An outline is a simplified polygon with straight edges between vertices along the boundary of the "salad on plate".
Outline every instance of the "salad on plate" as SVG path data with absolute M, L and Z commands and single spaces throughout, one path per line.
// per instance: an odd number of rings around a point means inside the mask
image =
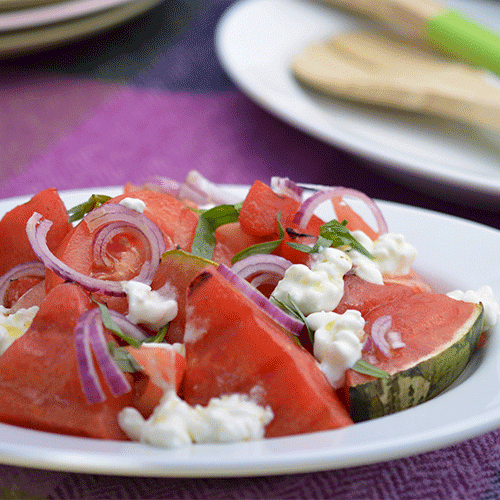
M 402 234 L 391 233 L 376 203 L 358 190 L 328 186 L 310 194 L 288 178 L 272 178 L 269 184 L 256 180 L 242 200 L 193 171 L 182 184 L 160 177 L 140 186 L 127 184 L 119 197 L 98 193 L 77 207 L 66 207 L 55 188 L 46 189 L 9 211 L 0 221 L 0 239 L 3 257 L 0 267 L 0 422 L 55 433 L 100 439 L 132 440 L 173 449 L 195 443 L 234 442 L 336 429 L 403 410 L 433 398 L 453 384 L 497 320 L 500 310 L 490 287 L 439 294 L 412 269 L 418 251 Z

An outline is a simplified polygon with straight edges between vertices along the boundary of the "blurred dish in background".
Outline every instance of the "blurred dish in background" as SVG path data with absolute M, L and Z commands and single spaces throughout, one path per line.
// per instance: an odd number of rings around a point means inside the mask
M 217 51 L 222 64 L 235 83 L 260 105 L 292 125 L 316 137 L 367 159 L 374 168 L 381 169 L 400 181 L 442 197 L 469 204 L 483 204 L 500 209 L 500 134 L 493 131 L 432 116 L 357 103 L 318 94 L 302 87 L 292 74 L 291 65 L 296 54 L 309 44 L 326 40 L 343 33 L 380 27 L 375 22 L 332 7 L 306 0 L 241 0 L 228 9 L 218 25 L 216 36 Z M 449 4 L 492 27 L 500 25 L 500 3 L 477 0 L 450 0 Z M 500 79 L 492 75 L 487 75 L 493 84 L 500 86 Z
M 69 0 L 61 1 L 53 0 L 50 4 L 29 8 L 19 8 L 15 10 L 0 11 L 0 55 L 9 56 L 26 53 L 49 46 L 63 43 L 95 33 L 111 27 L 139 15 L 165 0 Z

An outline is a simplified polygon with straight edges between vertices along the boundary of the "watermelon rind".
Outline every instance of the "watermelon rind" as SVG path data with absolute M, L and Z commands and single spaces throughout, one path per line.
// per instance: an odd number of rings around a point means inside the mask
M 478 341 L 483 329 L 483 305 L 478 303 L 473 312 L 466 322 L 456 331 L 451 345 L 429 356 L 422 361 L 418 361 L 411 367 L 392 375 L 354 386 L 349 388 L 350 410 L 351 417 L 355 422 L 359 422 L 388 415 L 412 407 L 429 400 L 440 394 L 454 382 L 465 368 L 477 346 Z

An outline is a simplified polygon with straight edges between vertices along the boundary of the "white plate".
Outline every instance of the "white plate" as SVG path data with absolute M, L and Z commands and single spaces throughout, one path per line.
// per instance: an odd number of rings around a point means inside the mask
M 337 34 L 366 26 L 372 26 L 370 22 L 312 0 L 240 0 L 225 13 L 217 27 L 216 46 L 221 63 L 235 83 L 260 105 L 292 125 L 320 139 L 368 159 L 371 166 L 385 170 L 400 181 L 432 191 L 441 196 L 455 199 L 459 197 L 464 202 L 485 203 L 496 208 L 500 208 L 500 134 L 434 117 L 366 106 L 328 97 L 322 97 L 306 90 L 297 83 L 290 71 L 290 63 L 296 53 L 309 43 L 329 38 Z M 500 23 L 500 3 L 477 0 L 450 0 L 449 3 L 497 30 Z
M 28 9 L 23 9 L 6 12 L 0 14 L 0 31 L 8 31 L 32 28 L 55 23 L 67 21 L 73 19 L 90 15 L 110 9 L 132 3 L 137 2 L 137 0 L 67 0 L 65 1 L 60 1 L 55 4 L 44 5 Z
M 496 328 L 487 346 L 472 359 L 462 383 L 431 401 L 399 413 L 339 430 L 235 444 L 197 445 L 177 450 L 163 450 L 131 442 L 115 442 L 71 437 L 36 431 L 0 424 L 0 463 L 65 471 L 133 476 L 178 477 L 243 476 L 306 472 L 354 466 L 393 459 L 447 446 L 500 427 L 500 339 Z M 432 277 L 432 283 L 438 285 L 441 292 L 455 288 L 477 289 L 486 284 L 492 285 L 496 297 L 500 297 L 500 271 L 496 261 L 486 258 L 478 259 L 478 248 L 483 256 L 486 248 L 489 255 L 500 255 L 500 232 L 477 224 L 432 212 L 391 203 L 379 202 L 391 230 L 403 232 L 420 251 L 416 268 L 424 277 Z M 63 198 L 69 207 L 86 200 L 93 192 L 115 195 L 121 192 L 116 188 L 99 188 L 90 190 L 63 193 Z M 0 201 L 0 214 L 26 199 Z
M 101 0 L 79 0 L 74 10 L 70 9 L 73 2 L 65 2 L 68 8 L 64 11 L 63 21 L 46 23 L 48 19 L 55 20 L 54 11 L 56 7 L 45 7 L 51 10 L 42 23 L 42 17 L 37 17 L 38 13 L 42 8 L 30 12 L 34 13 L 28 18 L 34 26 L 12 31 L 2 31 L 2 20 L 5 27 L 13 22 L 7 22 L 2 14 L 0 14 L 0 55 L 9 56 L 16 54 L 26 53 L 43 48 L 63 43 L 102 31 L 139 15 L 165 0 L 105 0 L 100 4 Z M 81 8 L 87 6 L 86 15 L 80 16 Z M 106 8 L 102 9 L 103 4 Z

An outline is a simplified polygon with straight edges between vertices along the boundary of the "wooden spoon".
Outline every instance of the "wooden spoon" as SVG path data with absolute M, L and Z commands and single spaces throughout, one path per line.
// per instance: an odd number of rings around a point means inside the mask
M 302 50 L 293 60 L 292 71 L 300 82 L 321 92 L 353 100 L 414 111 L 434 114 L 500 130 L 500 86 L 488 81 L 488 75 L 485 71 L 438 54 L 417 41 L 410 41 L 397 35 L 374 32 L 360 32 L 341 35 L 324 42 L 313 44 Z

